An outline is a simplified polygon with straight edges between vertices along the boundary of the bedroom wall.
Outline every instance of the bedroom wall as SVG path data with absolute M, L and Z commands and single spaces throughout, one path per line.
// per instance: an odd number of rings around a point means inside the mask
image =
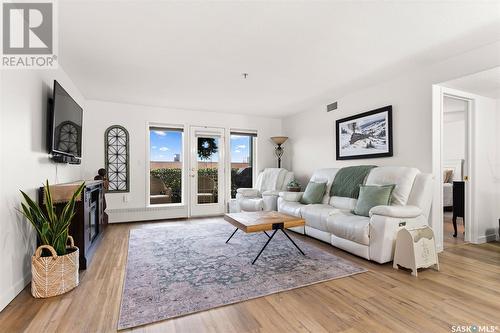
M 443 128 L 443 161 L 465 159 L 465 124 L 465 111 L 457 112 L 458 111 L 450 112 L 446 112 L 446 108 L 445 108 Z
M 497 66 L 500 64 L 500 41 L 459 55 L 438 63 L 416 68 L 413 72 L 403 73 L 395 78 L 365 89 L 338 96 L 333 92 L 329 100 L 321 100 L 300 112 L 283 119 L 283 132 L 290 138 L 286 148 L 284 165 L 295 172 L 300 181 L 306 184 L 313 171 L 318 168 L 329 167 L 338 167 L 361 164 L 396 165 L 416 167 L 425 172 L 432 172 L 432 130 L 432 85 L 441 82 Z M 393 118 L 394 156 L 387 158 L 340 161 L 335 160 L 335 120 L 378 108 L 386 105 L 393 105 Z M 332 112 L 326 113 L 326 105 L 333 101 L 338 101 L 338 109 Z
M 130 133 L 130 193 L 124 194 L 119 193 L 106 195 L 108 207 L 107 211 L 110 216 L 110 222 L 119 222 L 145 220 L 186 216 L 186 207 L 160 207 L 148 208 L 146 204 L 146 192 L 147 170 L 146 151 L 150 148 L 146 146 L 146 123 L 151 122 L 162 124 L 182 124 L 187 128 L 191 125 L 221 127 L 227 129 L 254 130 L 258 131 L 257 142 L 257 171 L 267 167 L 276 167 L 273 145 L 269 137 L 282 134 L 281 121 L 280 119 L 223 113 L 173 109 L 168 108 L 126 104 L 89 100 L 86 109 L 86 127 L 93 129 L 84 136 L 85 158 L 84 162 L 85 178 L 93 178 L 98 169 L 104 167 L 104 132 L 109 126 L 117 124 L 124 126 Z
M 47 102 L 52 93 L 53 80 L 57 79 L 73 98 L 85 109 L 85 101 L 81 94 L 62 69 L 53 70 L 0 70 L 1 80 L 0 156 L 2 160 L 0 178 L 0 311 L 29 283 L 31 276 L 31 256 L 34 252 L 36 240 L 35 234 L 28 222 L 21 218 L 16 209 L 20 207 L 20 188 L 33 198 L 37 189 L 47 179 L 52 183 L 67 182 L 81 179 L 81 167 L 73 165 L 58 165 L 51 162 L 46 151 L 46 122 Z

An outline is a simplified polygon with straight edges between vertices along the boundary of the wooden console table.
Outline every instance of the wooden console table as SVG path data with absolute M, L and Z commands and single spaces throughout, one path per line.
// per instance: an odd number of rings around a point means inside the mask
M 106 228 L 107 222 L 104 218 L 104 185 L 102 180 L 90 180 L 85 182 L 85 186 L 75 205 L 75 215 L 69 227 L 69 234 L 73 237 L 75 244 L 80 250 L 80 256 L 79 261 L 80 269 L 86 269 L 89 264 Z M 78 182 L 50 185 L 50 190 L 57 213 L 60 213 L 65 204 L 69 201 L 73 194 L 83 181 L 76 181 Z M 39 190 L 39 202 L 42 207 L 45 200 L 43 186 Z

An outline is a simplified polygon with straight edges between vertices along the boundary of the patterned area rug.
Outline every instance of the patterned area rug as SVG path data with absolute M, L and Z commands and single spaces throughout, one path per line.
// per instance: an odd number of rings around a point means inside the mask
M 226 245 L 225 241 L 235 229 L 230 224 L 221 220 L 210 223 L 205 222 L 173 225 L 147 229 L 134 229 L 130 232 L 127 264 L 119 320 L 118 329 L 125 329 L 259 297 L 316 283 L 360 273 L 366 270 L 344 259 L 335 256 L 297 238 L 293 232 L 287 232 L 307 255 L 302 255 L 285 236 L 282 232 L 278 231 L 256 263 L 250 264 L 268 238 L 264 233 L 246 234 L 239 230 Z

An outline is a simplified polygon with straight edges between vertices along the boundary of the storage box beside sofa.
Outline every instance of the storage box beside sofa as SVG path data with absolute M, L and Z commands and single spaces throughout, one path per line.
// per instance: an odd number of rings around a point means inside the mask
M 300 216 L 306 220 L 306 226 L 298 228 L 292 230 L 324 241 L 361 257 L 381 263 L 389 262 L 393 259 L 394 247 L 397 232 L 404 227 L 413 227 L 427 225 L 432 199 L 432 175 L 421 173 L 418 169 L 405 167 L 374 167 L 363 182 L 367 185 L 395 185 L 390 205 L 373 207 L 370 211 L 368 217 L 353 214 L 352 210 L 356 207 L 357 199 L 348 197 L 330 196 L 333 181 L 339 169 L 335 168 L 329 168 L 316 170 L 310 180 L 316 182 L 323 182 L 327 184 L 322 203 L 305 205 L 300 203 L 303 192 L 281 192 L 278 201 L 278 211 L 296 216 Z

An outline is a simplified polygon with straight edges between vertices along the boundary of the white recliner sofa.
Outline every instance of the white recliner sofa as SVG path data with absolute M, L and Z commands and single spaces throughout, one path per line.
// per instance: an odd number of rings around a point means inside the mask
M 230 205 L 230 212 L 253 211 L 277 211 L 277 202 L 280 192 L 286 190 L 287 184 L 294 179 L 294 174 L 286 169 L 280 168 L 265 168 L 258 176 L 255 184 L 255 188 L 241 188 L 237 189 L 236 198 L 234 202 Z
M 369 217 L 355 215 L 351 211 L 356 207 L 357 199 L 334 196 L 330 196 L 331 185 L 339 168 L 318 169 L 314 173 L 310 181 L 327 183 L 325 194 L 321 204 L 312 204 L 306 205 L 299 203 L 303 193 L 281 192 L 278 201 L 278 211 L 303 218 L 307 221 L 305 227 L 292 228 L 291 230 L 313 237 L 364 258 L 381 263 L 392 261 L 396 236 L 397 232 L 404 227 L 408 228 L 427 225 L 432 199 L 432 175 L 421 173 L 418 169 L 405 167 L 376 167 L 371 170 L 364 181 L 365 185 L 395 185 L 390 206 L 374 206 L 369 213 Z

